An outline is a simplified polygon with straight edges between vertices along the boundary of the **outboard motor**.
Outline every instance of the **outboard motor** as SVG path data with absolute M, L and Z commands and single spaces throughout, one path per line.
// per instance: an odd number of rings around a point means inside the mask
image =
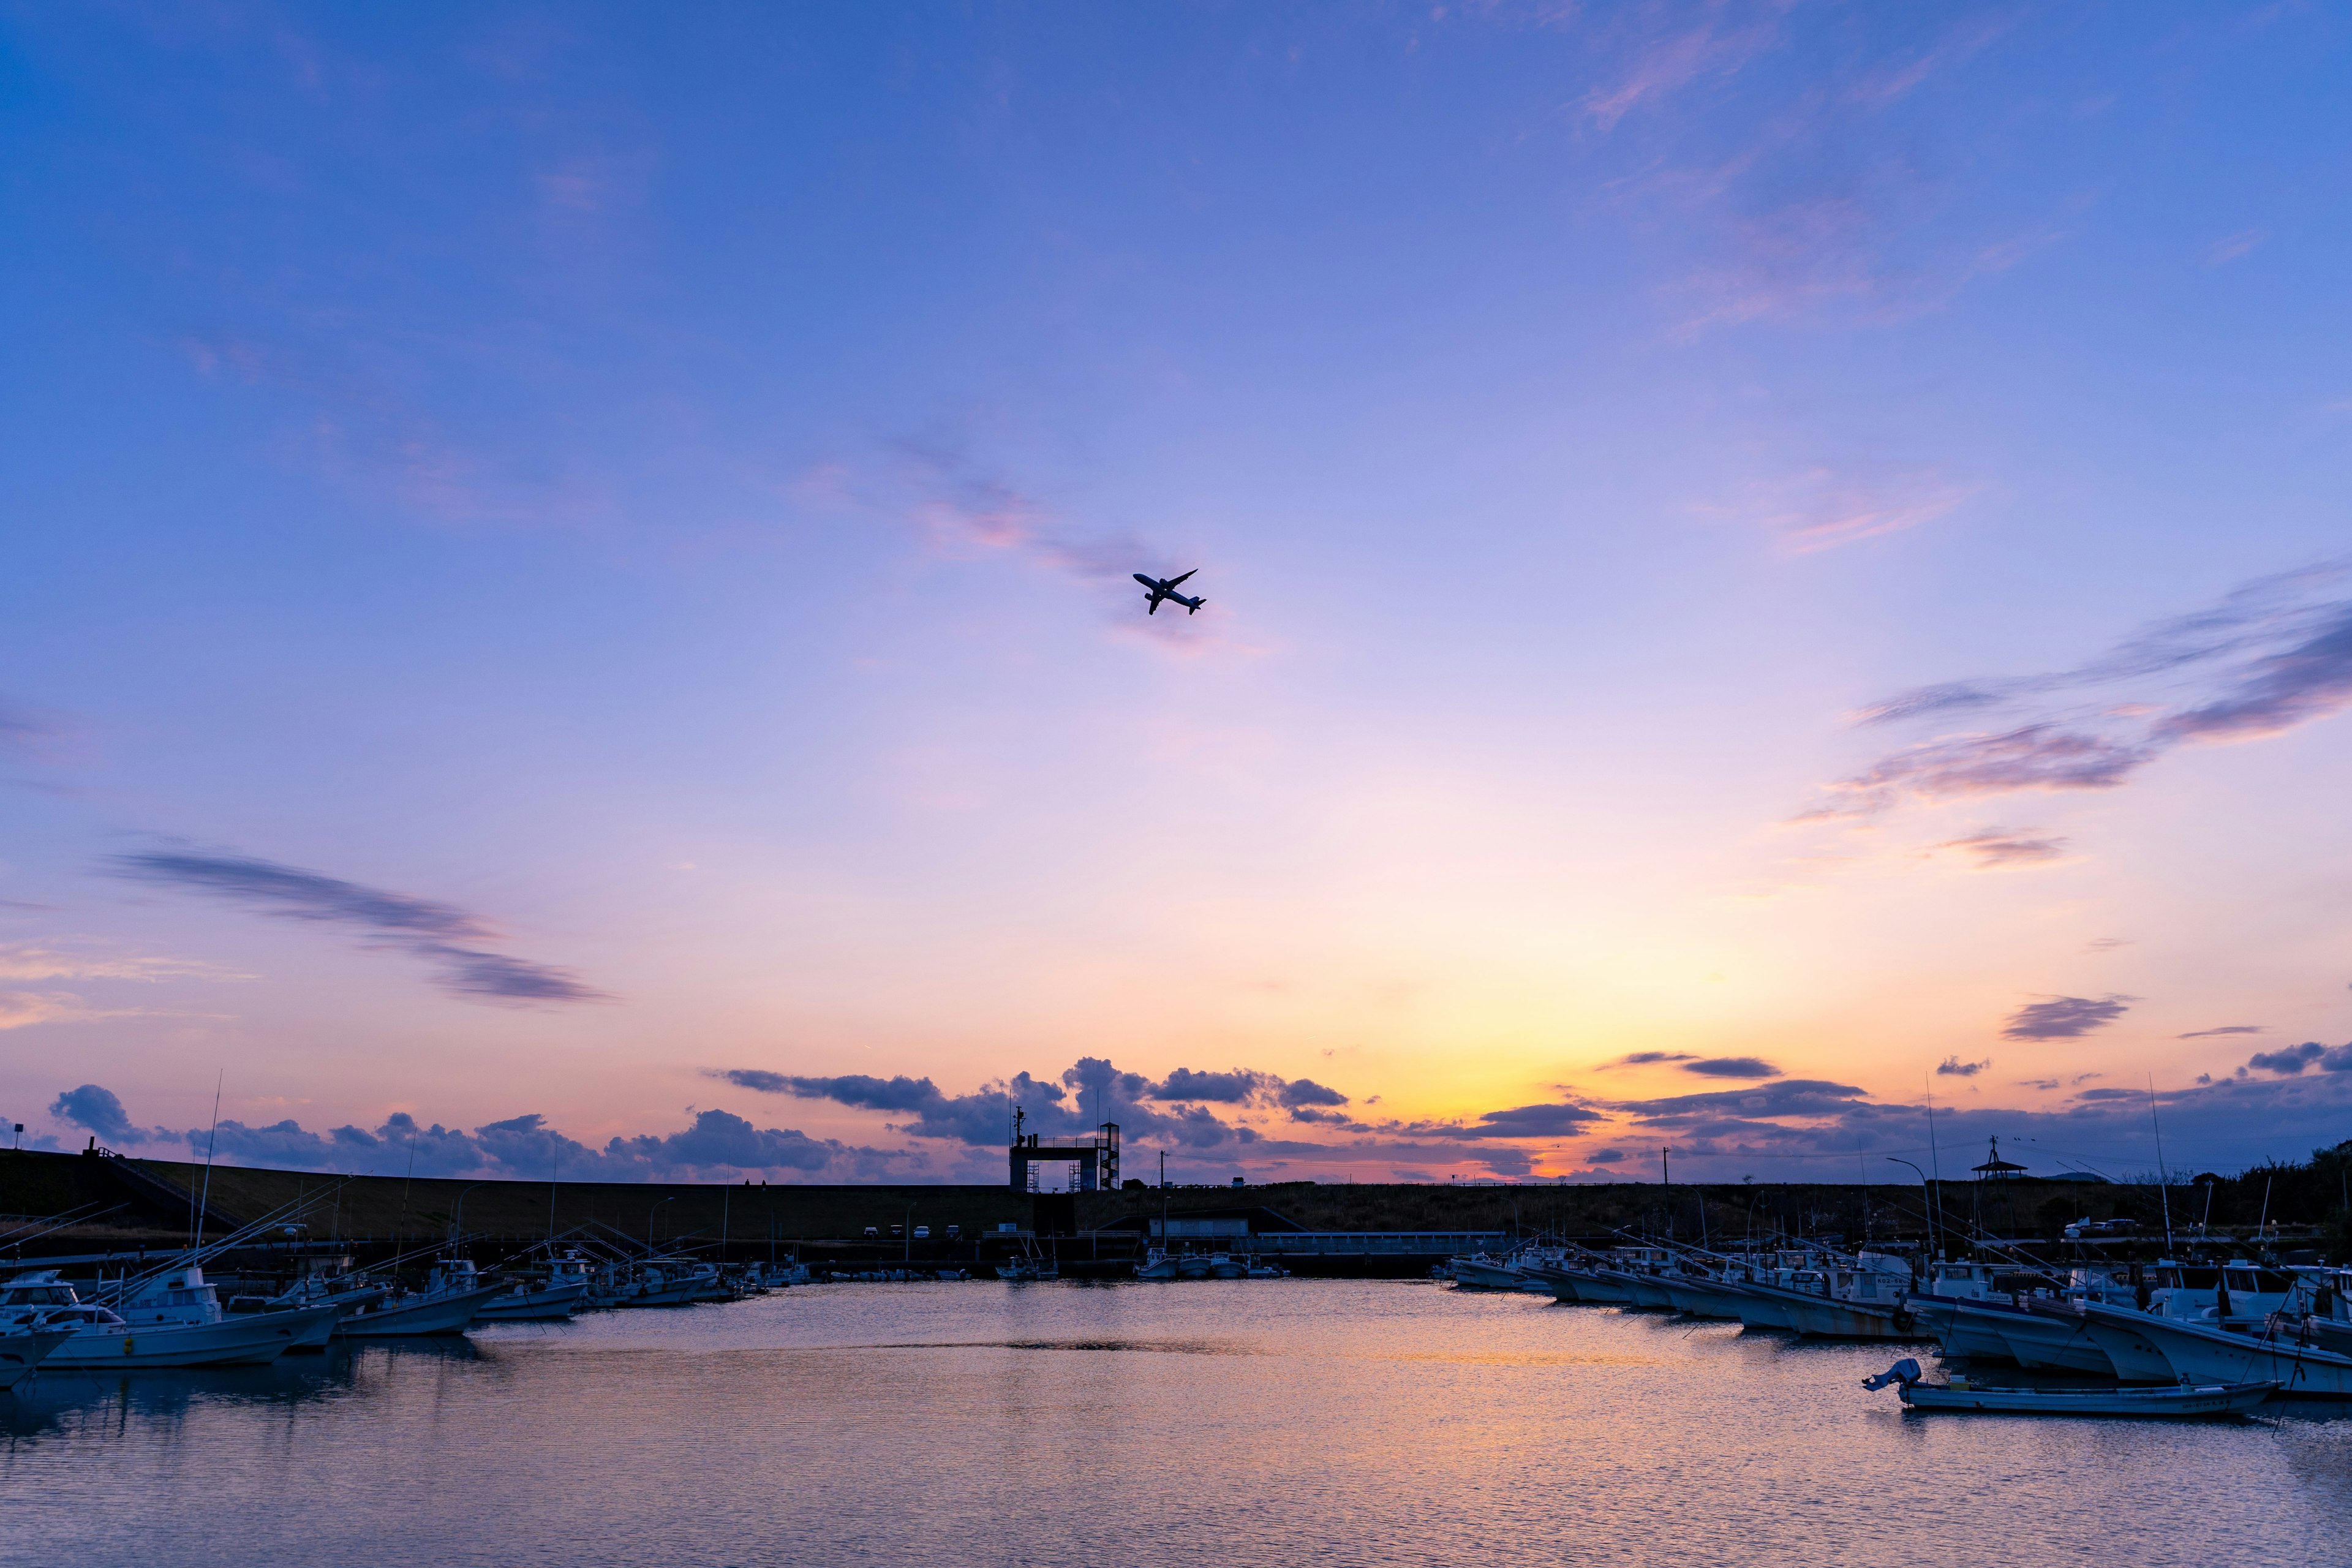
M 1863 1380 L 1863 1385 L 1866 1390 L 1876 1391 L 1894 1384 L 1907 1386 L 1921 1381 L 1923 1373 L 1918 1362 L 1912 1358 L 1904 1358 L 1895 1363 L 1886 1373 L 1867 1377 Z

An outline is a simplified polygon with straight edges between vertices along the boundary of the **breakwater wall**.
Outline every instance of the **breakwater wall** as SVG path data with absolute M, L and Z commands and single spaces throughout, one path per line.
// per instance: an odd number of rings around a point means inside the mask
M 205 1201 L 209 1232 L 292 1207 L 293 1241 L 345 1243 L 363 1251 L 425 1246 L 458 1232 L 486 1243 L 520 1244 L 585 1226 L 604 1237 L 655 1246 L 687 1245 L 748 1258 L 779 1249 L 815 1258 L 984 1261 L 1028 1236 L 1069 1237 L 1065 1252 L 1124 1258 L 1146 1244 L 1152 1219 L 1251 1211 L 1253 1226 L 1339 1232 L 1493 1232 L 1606 1240 L 1617 1232 L 1664 1233 L 1720 1245 L 1767 1235 L 1925 1242 L 1931 1233 L 1928 1196 L 1918 1184 L 1621 1183 L 1601 1184 L 1271 1184 L 1249 1187 L 1143 1188 L 1037 1198 L 997 1185 L 562 1183 L 364 1176 L 215 1166 Z M 95 1217 L 23 1247 L 18 1256 L 88 1251 L 115 1245 L 165 1247 L 184 1239 L 194 1223 L 193 1194 L 206 1189 L 201 1164 L 88 1154 L 0 1152 L 0 1213 L 35 1216 L 88 1208 Z M 1947 1226 L 2021 1237 L 2054 1237 L 2072 1219 L 2134 1219 L 2146 1240 L 2161 1237 L 2163 1196 L 2154 1185 L 2025 1180 L 1940 1184 L 1940 1214 Z M 2204 1192 L 2176 1185 L 2171 1194 L 2176 1228 L 2187 1228 Z M 2217 1197 L 2214 1228 L 2248 1223 L 2232 1196 Z M 2291 1225 L 2327 1219 L 2273 1205 L 2268 1218 Z

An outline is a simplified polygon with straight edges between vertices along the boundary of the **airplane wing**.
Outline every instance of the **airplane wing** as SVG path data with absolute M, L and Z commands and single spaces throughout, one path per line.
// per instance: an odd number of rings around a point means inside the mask
M 1172 588 L 1181 584 L 1197 572 L 1197 567 L 1168 581 L 1167 586 Z
M 1134 580 L 1143 584 L 1148 588 L 1156 588 L 1158 585 L 1153 579 L 1141 573 L 1132 574 Z

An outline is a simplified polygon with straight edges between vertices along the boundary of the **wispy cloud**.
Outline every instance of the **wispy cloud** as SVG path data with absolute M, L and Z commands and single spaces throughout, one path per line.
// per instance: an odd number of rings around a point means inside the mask
M 1591 89 L 1581 101 L 1584 113 L 1603 132 L 1613 130 L 1630 111 L 1663 103 L 1668 97 L 1705 79 L 1731 76 L 1779 43 L 1778 6 L 1741 7 L 1719 4 L 1691 10 L 1664 11 L 1654 7 L 1632 14 L 1631 33 L 1622 41 L 1618 68 L 1608 81 Z
M 2186 1039 L 2236 1036 L 2254 1035 L 2267 1032 L 2265 1026 L 2239 1025 L 2221 1026 L 2180 1034 L 2176 1038 Z
M 1857 717 L 1864 728 L 1941 721 L 1958 715 L 2010 715 L 2003 725 L 1939 735 L 1889 752 L 1862 771 L 1825 786 L 1825 799 L 1798 820 L 1871 816 L 1907 803 L 1930 805 L 2026 791 L 2092 791 L 2119 788 L 2170 750 L 2189 742 L 2231 743 L 2276 735 L 2352 707 L 2352 600 L 2320 596 L 2347 578 L 2343 563 L 2329 563 L 2250 582 L 2205 608 L 2153 624 L 2083 665 L 2046 674 L 1949 681 L 1915 689 L 1873 704 Z
M 1139 566 L 1160 561 L 1162 554 L 1126 530 L 1081 528 L 952 439 L 932 437 L 901 438 L 893 445 L 903 465 L 903 476 L 915 493 L 913 513 L 935 548 L 948 554 L 1006 552 L 1090 582 L 1122 582 Z
M 0 945 L 0 980 L 22 981 L 107 979 L 152 983 L 181 978 L 244 981 L 254 977 L 202 962 L 171 957 L 70 951 L 54 946 L 17 943 Z
M 564 970 L 470 945 L 499 936 L 479 916 L 448 904 L 357 884 L 307 870 L 247 857 L 158 849 L 113 857 L 108 869 L 129 879 L 204 893 L 282 918 L 336 925 L 360 931 L 369 945 L 393 947 L 435 963 L 442 989 L 460 997 L 509 1004 L 594 1002 L 611 999 Z
M 1750 482 L 1732 501 L 1695 508 L 1704 514 L 1748 521 L 1769 533 L 1792 553 L 1811 553 L 1912 529 L 1948 515 L 1977 493 L 1975 487 L 1953 481 L 1932 471 L 1872 473 L 1819 465 L 1785 477 Z
M 0 1031 L 43 1024 L 85 1022 L 137 1016 L 139 1009 L 104 1008 L 91 1005 L 77 994 L 57 992 L 0 991 Z
M 2218 240 L 2209 247 L 2206 253 L 2208 265 L 2220 266 L 2245 258 L 2264 244 L 2270 237 L 2268 231 L 2257 228 L 2240 232 Z
M 2048 863 L 2063 858 L 2065 839 L 2057 837 L 2035 837 L 1998 828 L 1992 828 L 1945 841 L 1936 847 L 1969 855 L 1979 869 L 1988 869 Z
M 1956 1054 L 1948 1057 L 1937 1066 L 1937 1075 L 1967 1078 L 1972 1078 L 1990 1068 L 1993 1062 L 1989 1058 L 1978 1061 L 1964 1061 Z M 2042 1087 L 2054 1088 L 2056 1083 L 2053 1082 Z
M 2001 1032 L 2004 1038 L 2027 1042 L 2079 1037 L 2111 1024 L 2126 1013 L 2134 997 L 2112 994 L 2101 999 L 2054 995 L 2021 1006 L 2010 1017 Z

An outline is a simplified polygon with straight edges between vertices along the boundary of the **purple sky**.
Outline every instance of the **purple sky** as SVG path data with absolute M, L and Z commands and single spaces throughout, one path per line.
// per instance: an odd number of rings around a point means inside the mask
M 0 8 L 0 1106 L 37 1142 L 184 1152 L 223 1089 L 225 1157 L 331 1168 L 607 1173 L 995 1179 L 1012 1104 L 1058 1134 L 1116 1115 L 1132 1154 L 1183 1179 L 1644 1175 L 1857 1178 L 1895 1156 L 1972 1164 L 1989 1136 L 2037 1170 L 2154 1168 L 2153 1094 L 2170 1163 L 2227 1170 L 2352 1136 L 2352 668 L 2349 20 L 2326 8 L 2147 5 L 1963 11 L 1838 5 L 697 8 L 456 5 L 351 11 L 235 5 Z M 1192 569 L 1206 608 L 1147 617 L 1131 573 Z

